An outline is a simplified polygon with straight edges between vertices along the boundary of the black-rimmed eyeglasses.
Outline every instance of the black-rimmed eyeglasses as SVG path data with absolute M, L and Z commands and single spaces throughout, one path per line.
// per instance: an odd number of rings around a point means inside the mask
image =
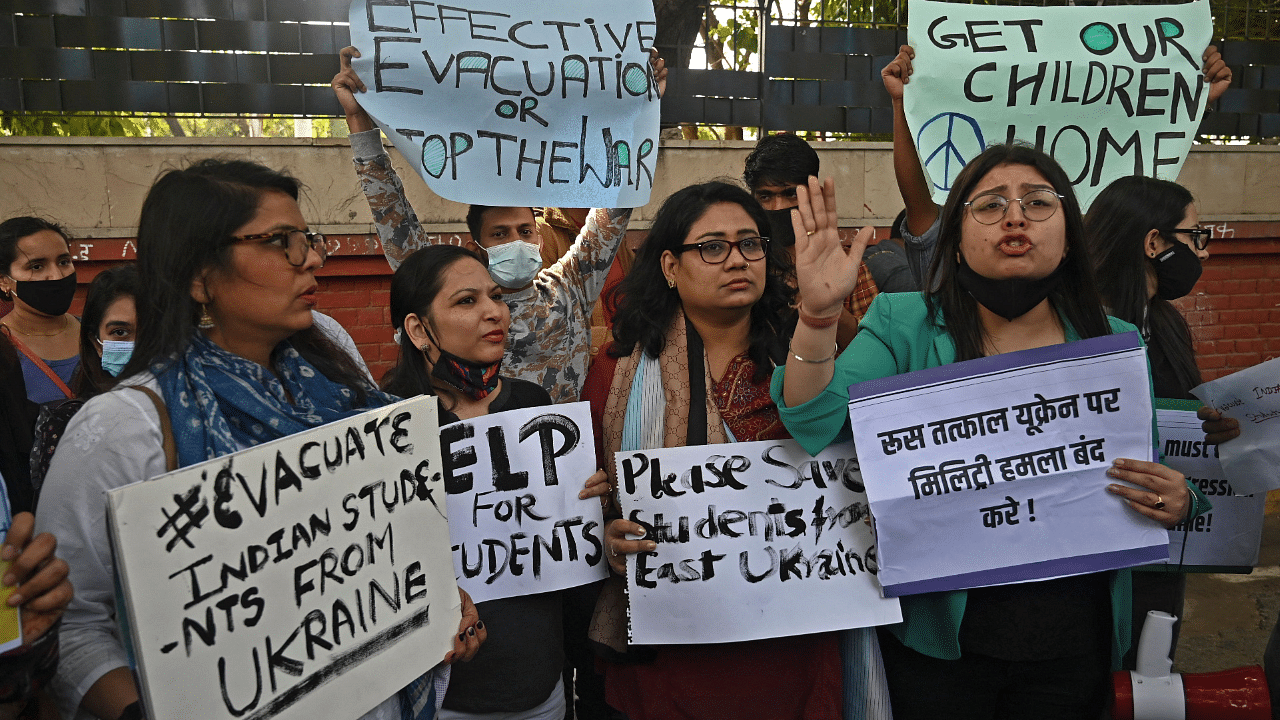
M 1164 232 L 1171 234 L 1175 234 L 1180 233 L 1189 235 L 1196 250 L 1202 251 L 1206 249 L 1212 235 L 1212 230 L 1203 228 L 1175 228 Z
M 673 250 L 677 255 L 697 248 L 703 261 L 710 264 L 718 264 L 724 262 L 729 256 L 734 248 L 738 249 L 743 258 L 749 261 L 755 261 L 763 259 L 767 255 L 768 238 L 762 237 L 747 237 L 734 241 L 716 239 L 695 243 L 682 245 Z
M 265 244 L 274 245 L 284 250 L 287 261 L 293 266 L 298 267 L 306 264 L 308 252 L 313 249 L 319 255 L 322 267 L 328 255 L 326 238 L 321 234 L 308 232 L 300 230 L 291 230 L 232 237 L 236 242 L 261 241 Z

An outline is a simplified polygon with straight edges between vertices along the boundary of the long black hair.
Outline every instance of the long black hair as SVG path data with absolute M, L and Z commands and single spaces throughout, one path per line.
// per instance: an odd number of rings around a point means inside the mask
M 758 232 L 766 233 L 769 226 L 768 217 L 752 196 L 740 186 L 722 181 L 713 181 L 687 187 L 674 193 L 662 204 L 640 249 L 631 270 L 614 290 L 609 302 L 616 302 L 611 355 L 618 357 L 630 355 L 638 344 L 651 357 L 658 357 L 664 348 L 666 333 L 681 303 L 677 290 L 668 287 L 661 265 L 663 252 L 682 246 L 692 227 L 711 206 L 722 203 L 733 203 L 741 206 L 756 224 Z M 766 278 L 762 296 L 751 308 L 749 356 L 756 365 L 757 382 L 772 371 L 772 364 L 784 361 L 785 339 L 794 328 L 795 316 L 793 308 L 796 291 L 789 281 L 795 272 L 783 249 L 776 243 L 770 243 L 766 263 Z
M 137 266 L 131 263 L 114 267 L 100 272 L 89 285 L 81 321 L 79 336 L 80 362 L 72 383 L 72 388 L 78 397 L 85 399 L 109 390 L 117 380 L 102 369 L 100 356 L 97 349 L 98 331 L 108 307 L 119 298 L 127 296 L 137 298 L 140 286 Z
M 937 288 L 926 293 L 926 299 L 932 312 L 940 314 L 956 346 L 957 360 L 974 359 L 985 355 L 984 333 L 976 300 L 960 286 L 957 276 L 964 218 L 967 211 L 966 203 L 980 181 L 996 167 L 1007 164 L 1028 166 L 1039 172 L 1062 198 L 1060 211 L 1064 216 L 1067 253 L 1062 263 L 1063 280 L 1049 296 L 1052 306 L 1065 317 L 1082 339 L 1111 334 L 1096 286 L 1086 247 L 1080 207 L 1069 179 L 1056 161 L 1045 153 L 1023 143 L 993 145 L 969 162 L 957 177 L 941 213 L 939 238 L 925 287 Z
M 282 192 L 297 201 L 301 183 L 290 175 L 244 160 L 204 159 L 182 169 L 167 170 L 156 180 L 143 203 L 138 229 L 137 258 L 140 286 L 136 299 L 138 319 L 136 348 L 121 376 L 126 377 L 172 361 L 186 350 L 196 330 L 200 306 L 191 296 L 192 282 L 208 270 L 230 268 L 234 232 L 254 218 L 265 192 Z M 353 390 L 357 407 L 364 404 L 369 386 L 363 369 L 315 325 L 288 337 L 293 348 L 326 377 Z
M 1130 176 L 1117 179 L 1098 195 L 1091 207 L 1085 225 L 1088 246 L 1104 301 L 1111 315 L 1144 329 L 1153 368 L 1168 367 L 1177 387 L 1157 389 L 1162 396 L 1189 397 L 1189 390 L 1201 382 L 1189 326 L 1184 318 L 1169 301 L 1150 295 L 1148 282 L 1154 271 L 1145 253 L 1145 237 L 1155 229 L 1167 243 L 1180 242 L 1170 231 L 1178 226 L 1194 198 L 1189 191 L 1177 183 L 1140 176 Z
M 411 314 L 418 315 L 430 324 L 429 310 L 432 303 L 443 287 L 447 272 L 460 260 L 470 258 L 485 266 L 485 261 L 476 253 L 466 248 L 452 245 L 430 245 L 414 252 L 406 258 L 393 275 L 390 292 L 390 310 L 392 326 L 399 332 L 399 353 L 397 364 L 382 378 L 382 387 L 386 392 L 405 398 L 424 394 L 439 395 L 441 389 L 455 405 L 457 399 L 447 387 L 439 388 L 433 385 L 430 368 L 422 352 L 415 344 L 404 327 L 406 317 Z

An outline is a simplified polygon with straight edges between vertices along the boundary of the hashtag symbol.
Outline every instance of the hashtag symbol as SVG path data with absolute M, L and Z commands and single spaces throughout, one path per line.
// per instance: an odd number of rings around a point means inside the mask
M 167 521 L 158 529 L 157 537 L 163 538 L 170 528 L 175 533 L 166 546 L 166 551 L 171 551 L 180 540 L 192 549 L 194 546 L 187 536 L 192 529 L 198 529 L 209 514 L 207 504 L 200 496 L 200 485 L 195 485 L 184 495 L 174 494 L 173 499 L 177 506 L 172 516 L 167 509 L 160 509 Z

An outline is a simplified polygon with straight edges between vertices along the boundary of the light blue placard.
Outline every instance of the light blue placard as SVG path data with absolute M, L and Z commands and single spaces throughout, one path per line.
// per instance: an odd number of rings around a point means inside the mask
M 350 39 L 362 54 L 352 65 L 368 88 L 359 101 L 434 192 L 456 202 L 503 206 L 638 207 L 648 203 L 658 150 L 659 96 L 648 58 L 656 30 L 653 7 L 648 1 L 602 2 L 595 0 L 514 3 L 509 0 L 469 0 L 449 6 L 434 3 L 352 0 Z
M 1100 190 L 1119 177 L 1138 174 L 1174 181 L 1190 148 L 1207 101 L 1208 87 L 1203 78 L 1201 56 L 1211 38 L 1212 24 L 1207 0 L 1175 5 L 1130 5 L 1061 7 L 972 5 L 928 0 L 912 0 L 908 40 L 917 53 L 903 99 L 908 122 L 936 203 L 942 204 L 962 167 L 989 145 L 1017 139 L 1039 146 L 1059 160 L 1086 210 Z

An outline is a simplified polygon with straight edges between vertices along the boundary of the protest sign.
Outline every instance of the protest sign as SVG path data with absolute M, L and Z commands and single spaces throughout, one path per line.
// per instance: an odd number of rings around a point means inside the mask
M 1009 583 L 1127 567 L 1167 559 L 1169 537 L 1164 527 L 1136 512 L 1105 488 L 1114 482 L 1106 473 L 1115 458 L 1152 459 L 1152 412 L 1146 356 L 1136 333 L 1125 333 L 951 364 L 850 386 L 849 413 L 879 542 L 880 580 L 888 596 Z
M 1169 530 L 1170 540 L 1168 568 L 1208 572 L 1247 571 L 1257 564 L 1264 518 L 1265 494 L 1238 496 L 1223 472 L 1218 456 L 1219 446 L 1205 443 L 1201 422 L 1196 415 L 1200 402 L 1158 399 L 1156 412 L 1161 449 L 1165 464 L 1183 474 L 1206 495 L 1212 505 L 1212 509 Z
M 441 661 L 450 650 L 460 617 L 460 602 L 450 561 L 435 397 L 421 397 L 371 411 L 109 492 L 108 512 L 115 562 L 127 609 L 129 632 L 148 717 L 220 719 L 359 717 Z
M 359 101 L 434 192 L 456 202 L 501 206 L 635 207 L 648 203 L 658 149 L 659 95 L 648 57 L 657 28 L 650 0 L 605 4 L 592 0 L 516 3 L 505 0 L 467 0 L 449 5 L 405 0 L 353 0 L 350 9 L 351 42 L 363 55 L 351 64 L 369 89 Z
M 627 565 L 631 642 L 645 644 L 734 642 L 894 623 L 902 620 L 897 599 L 883 599 L 876 577 L 878 552 L 867 519 L 868 508 L 858 462 L 851 443 L 836 444 L 812 458 L 792 439 L 624 452 L 615 453 L 620 498 L 625 516 L 646 527 L 658 550 L 629 555 Z
M 597 467 L 589 403 L 581 402 L 506 411 L 460 421 L 441 428 L 453 555 L 458 583 L 476 602 L 563 589 L 603 579 L 608 572 L 603 553 L 603 521 L 599 498 L 580 500 L 577 496 Z
M 1194 396 L 1223 415 L 1238 420 L 1240 429 L 1240 436 L 1219 446 L 1220 459 L 1224 472 L 1236 491 L 1250 494 L 1261 493 L 1280 488 L 1280 357 L 1201 385 L 1190 390 Z
M 1207 103 L 1208 87 L 1201 72 L 1201 57 L 1213 31 L 1207 0 L 1174 5 L 1089 5 L 1057 7 L 973 5 L 927 0 L 912 0 L 908 39 L 915 51 L 914 71 L 903 98 L 906 117 L 935 201 L 941 205 L 962 167 L 988 145 L 1021 139 L 1051 154 L 1065 169 L 1084 210 L 1101 190 L 1120 176 L 1143 175 L 1176 181 Z

